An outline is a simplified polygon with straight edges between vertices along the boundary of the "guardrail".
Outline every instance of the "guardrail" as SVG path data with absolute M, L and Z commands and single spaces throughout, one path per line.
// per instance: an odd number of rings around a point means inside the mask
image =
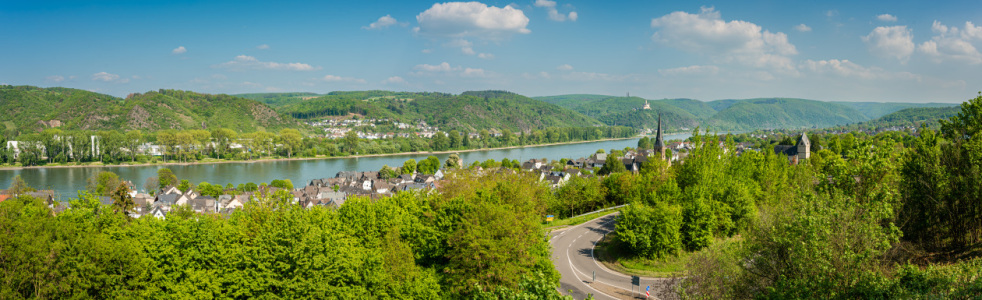
M 592 214 L 615 209 L 625 207 L 629 205 L 630 204 L 624 204 L 616 206 L 615 206 L 602 209 L 590 212 L 585 213 L 575 216 L 568 218 L 569 219 L 575 218 Z

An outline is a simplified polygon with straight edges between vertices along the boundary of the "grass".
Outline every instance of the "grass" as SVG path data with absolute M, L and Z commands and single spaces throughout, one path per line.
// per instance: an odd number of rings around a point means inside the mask
M 555 220 L 551 222 L 545 222 L 541 225 L 547 230 L 553 230 L 569 226 L 575 226 L 594 219 L 614 213 L 619 212 L 624 208 L 620 208 L 594 213 L 576 217 L 563 219 Z
M 597 260 L 611 270 L 630 275 L 650 277 L 675 277 L 684 276 L 687 265 L 692 257 L 700 253 L 723 247 L 729 247 L 739 240 L 739 237 L 734 237 L 716 240 L 709 248 L 693 252 L 683 252 L 678 255 L 656 259 L 652 259 L 636 256 L 623 244 L 615 240 L 616 232 L 609 234 L 597 244 L 596 249 Z

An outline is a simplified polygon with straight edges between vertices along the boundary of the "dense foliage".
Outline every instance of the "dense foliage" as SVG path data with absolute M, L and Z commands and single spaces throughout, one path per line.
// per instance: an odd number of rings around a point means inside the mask
M 651 110 L 639 110 L 646 100 L 638 97 L 619 97 L 575 94 L 558 96 L 536 97 L 536 99 L 566 107 L 597 119 L 605 124 L 627 126 L 637 128 L 655 128 L 657 121 L 657 114 L 662 114 L 664 128 L 669 131 L 686 131 L 699 125 L 718 131 L 744 131 L 762 129 L 793 129 L 823 127 L 861 122 L 877 118 L 906 108 L 925 107 L 947 107 L 952 104 L 936 103 L 913 103 L 823 102 L 803 99 L 775 98 L 734 100 L 730 99 L 706 102 L 689 99 L 672 99 L 650 100 Z M 897 116 L 906 119 L 922 119 L 924 112 L 918 111 L 912 116 Z
M 10 137 L 54 126 L 51 120 L 60 121 L 62 130 L 139 130 L 154 131 L 168 129 L 200 129 L 229 128 L 239 132 L 250 132 L 260 130 L 278 130 L 284 128 L 298 128 L 303 125 L 289 117 L 280 115 L 266 105 L 247 99 L 225 95 L 213 95 L 174 90 L 151 91 L 143 94 L 131 94 L 125 100 L 102 94 L 67 88 L 40 88 L 28 86 L 1 86 L 0 91 L 0 109 L 17 117 L 4 120 L 5 129 Z
M 386 119 L 411 124 L 421 121 L 444 130 L 458 130 L 464 132 L 476 132 L 480 130 L 509 130 L 513 132 L 541 129 L 549 127 L 582 127 L 600 125 L 595 120 L 564 108 L 525 97 L 514 93 L 499 91 L 466 92 L 459 95 L 440 93 L 424 93 L 373 91 L 361 92 L 334 92 L 321 97 L 279 107 L 278 111 L 303 119 L 318 119 L 331 116 L 361 115 L 367 118 Z
M 479 177 L 458 173 L 436 193 L 404 193 L 380 199 L 351 199 L 338 210 L 321 207 L 304 209 L 290 203 L 291 196 L 284 191 L 271 195 L 264 194 L 231 215 L 198 215 L 179 208 L 162 220 L 151 217 L 132 219 L 103 205 L 87 194 L 72 202 L 72 208 L 55 216 L 45 202 L 26 196 L 0 202 L 0 229 L 0 273 L 0 298 L 405 298 L 416 299 L 455 298 L 557 299 L 558 276 L 549 258 L 550 248 L 538 224 L 552 193 L 532 176 L 497 174 Z

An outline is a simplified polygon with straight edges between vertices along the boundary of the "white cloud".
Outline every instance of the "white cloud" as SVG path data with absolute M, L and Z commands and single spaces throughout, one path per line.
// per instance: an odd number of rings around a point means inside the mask
M 237 56 L 231 61 L 212 66 L 218 68 L 225 68 L 236 71 L 251 70 L 276 70 L 299 71 L 308 71 L 319 70 L 321 67 L 314 67 L 305 63 L 289 63 L 267 62 L 260 61 L 254 57 L 245 55 Z
M 478 56 L 479 58 L 484 59 L 492 59 L 496 56 L 495 55 L 488 53 L 479 53 Z
M 333 75 L 325 75 L 325 76 L 321 78 L 321 80 L 329 82 L 342 82 L 359 83 L 363 84 L 367 81 L 363 79 L 349 77 L 345 77 Z
M 509 5 L 502 8 L 491 6 L 478 2 L 449 2 L 445 3 L 436 3 L 430 8 L 415 17 L 419 26 L 413 29 L 417 33 L 430 36 L 458 38 L 469 37 L 492 40 L 499 40 L 515 34 L 526 34 L 531 32 L 527 27 L 529 20 L 522 11 Z
M 105 72 L 97 72 L 99 73 L 95 73 L 91 76 L 92 80 L 97 81 L 112 82 L 117 80 L 121 77 L 118 75 Z
M 570 71 L 574 69 L 573 66 L 572 66 L 568 64 L 564 64 L 557 67 L 557 70 L 564 71 Z
M 183 46 L 179 46 L 179 47 L 172 50 L 172 54 L 183 54 L 187 52 L 187 49 Z
M 59 83 L 65 80 L 65 77 L 64 77 L 60 75 L 52 75 L 54 76 L 49 76 L 45 78 L 47 79 L 45 80 L 54 82 Z
M 839 12 L 836 10 L 829 10 L 825 12 L 825 15 L 828 17 L 834 17 L 839 15 Z
M 392 76 L 381 82 L 384 84 L 407 84 L 406 80 L 399 76 Z
M 267 44 L 263 44 L 258 46 L 255 48 L 261 50 L 266 50 L 270 49 L 270 46 Z
M 921 80 L 920 76 L 907 72 L 889 72 L 877 67 L 864 67 L 847 60 L 829 59 L 831 60 L 807 60 L 801 63 L 801 70 L 808 71 L 818 74 L 829 74 L 843 77 L 865 79 L 894 79 Z
M 781 32 L 772 33 L 753 23 L 737 20 L 727 22 L 721 19 L 719 13 L 713 8 L 703 7 L 698 15 L 679 11 L 651 20 L 651 27 L 659 29 L 651 38 L 656 42 L 685 51 L 701 53 L 723 62 L 735 62 L 759 68 L 766 68 L 793 74 L 795 68 L 789 56 L 798 54 L 796 47 L 788 41 L 787 35 Z
M 410 75 L 421 76 L 431 76 L 435 75 L 465 77 L 490 77 L 494 74 L 481 68 L 474 68 L 458 66 L 453 66 L 446 62 L 436 65 L 423 64 L 417 65 L 413 68 L 417 72 L 411 72 Z
M 902 63 L 906 63 L 914 50 L 915 46 L 912 40 L 913 36 L 910 30 L 905 26 L 888 26 L 890 27 L 881 26 L 874 29 L 869 35 L 862 37 L 862 40 L 867 43 L 870 52 L 876 55 L 883 57 L 896 58 Z
M 793 28 L 797 31 L 802 32 L 808 32 L 812 31 L 812 28 L 804 24 L 800 24 L 796 26 Z
M 880 15 L 876 16 L 877 20 L 884 22 L 895 22 L 898 20 L 897 17 L 889 14 L 882 14 Z
M 565 14 L 559 13 L 557 7 L 556 9 L 557 4 L 555 1 L 547 0 L 536 0 L 533 6 L 545 8 L 547 11 L 549 19 L 554 21 L 561 22 L 565 21 L 567 18 L 572 21 L 577 21 L 578 15 L 575 11 Z
M 422 50 L 421 51 L 421 52 L 427 54 L 432 53 L 433 50 L 431 49 L 424 49 Z
M 695 65 L 691 66 L 683 67 L 667 69 L 661 69 L 657 71 L 664 76 L 694 75 L 706 75 L 708 74 L 713 75 L 718 74 L 719 70 L 718 66 L 710 65 Z
M 367 26 L 362 27 L 363 29 L 370 30 L 376 30 L 383 29 L 398 23 L 397 20 L 390 15 L 381 16 L 377 21 L 372 23 Z
M 459 74 L 463 77 L 487 77 L 487 75 L 484 69 L 478 68 L 465 68 L 461 74 Z
M 449 72 L 454 70 L 447 61 L 437 65 L 421 64 L 414 67 L 414 70 L 429 72 Z
M 950 61 L 973 64 L 978 64 L 982 63 L 982 53 L 979 52 L 978 47 L 982 47 L 982 26 L 976 26 L 971 22 L 966 22 L 963 28 L 945 26 L 938 21 L 934 21 L 932 25 L 932 31 L 937 34 L 930 40 L 924 42 L 918 46 L 917 50 L 931 58 L 932 61 L 938 63 Z

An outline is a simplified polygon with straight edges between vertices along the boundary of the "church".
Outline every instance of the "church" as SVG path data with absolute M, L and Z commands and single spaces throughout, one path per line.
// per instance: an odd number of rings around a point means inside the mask
M 787 156 L 789 160 L 792 164 L 797 164 L 801 160 L 810 158 L 810 142 L 808 138 L 807 133 L 802 133 L 796 144 L 797 145 L 777 145 L 773 148 L 776 154 L 783 154 Z

